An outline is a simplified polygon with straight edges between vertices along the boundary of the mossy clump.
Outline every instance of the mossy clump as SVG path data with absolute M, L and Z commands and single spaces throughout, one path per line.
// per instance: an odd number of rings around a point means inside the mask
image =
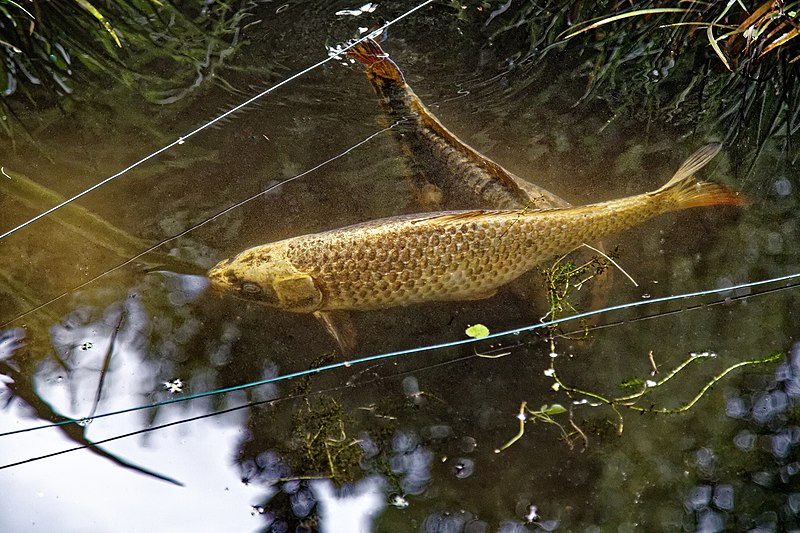
M 288 455 L 294 471 L 301 473 L 303 477 L 322 477 L 331 479 L 337 485 L 353 481 L 359 477 L 361 472 L 359 465 L 362 457 L 362 450 L 358 440 L 348 435 L 347 428 L 349 418 L 340 402 L 330 397 L 322 396 L 311 401 L 307 399 L 305 408 L 299 410 L 293 415 L 290 445 L 294 452 Z

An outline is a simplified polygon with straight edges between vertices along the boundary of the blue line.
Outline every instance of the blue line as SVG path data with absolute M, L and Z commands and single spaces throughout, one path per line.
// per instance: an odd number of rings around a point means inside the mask
M 70 419 L 55 423 L 1 433 L 0 437 L 76 423 L 85 423 L 93 420 L 210 396 L 228 393 L 316 374 L 322 372 L 405 355 L 459 346 L 540 329 L 570 321 L 610 312 L 678 300 L 723 293 L 796 279 L 800 279 L 800 272 L 784 276 L 726 287 L 621 304 L 540 323 L 495 333 L 481 338 L 469 338 L 368 356 L 362 358 L 330 364 L 317 368 L 309 369 L 249 383 L 172 399 L 154 403 L 96 415 L 90 419 Z

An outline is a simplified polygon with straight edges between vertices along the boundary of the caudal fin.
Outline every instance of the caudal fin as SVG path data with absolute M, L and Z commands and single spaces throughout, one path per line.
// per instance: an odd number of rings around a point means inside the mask
M 395 63 L 390 59 L 388 55 L 373 38 L 368 37 L 356 43 L 356 44 L 346 52 L 347 56 L 352 58 L 364 64 L 370 72 L 379 77 L 405 83 L 402 73 Z
M 714 143 L 705 146 L 698 150 L 684 162 L 672 178 L 663 186 L 654 193 L 657 194 L 668 194 L 680 209 L 695 207 L 718 205 L 746 205 L 751 202 L 744 194 L 719 184 L 697 181 L 693 175 L 712 160 L 720 152 L 721 144 Z

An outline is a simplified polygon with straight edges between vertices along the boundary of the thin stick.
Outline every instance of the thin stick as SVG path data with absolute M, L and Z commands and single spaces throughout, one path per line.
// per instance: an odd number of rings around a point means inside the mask
M 592 246 L 582 242 L 582 245 L 600 254 L 624 274 L 632 283 L 635 287 L 639 286 L 637 282 L 613 259 L 606 254 L 600 250 Z

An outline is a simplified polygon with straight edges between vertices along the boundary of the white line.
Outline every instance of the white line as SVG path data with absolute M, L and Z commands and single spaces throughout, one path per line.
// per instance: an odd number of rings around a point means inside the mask
M 173 236 L 149 247 L 140 253 L 80 284 L 20 314 L 0 325 L 0 329 L 4 328 L 18 320 L 48 306 L 53 303 L 74 292 L 83 288 L 133 262 L 139 258 L 155 250 L 161 246 L 183 236 L 228 213 L 248 203 L 258 197 L 268 193 L 279 187 L 302 177 L 348 154 L 385 132 L 391 129 L 402 121 L 397 121 L 391 125 L 370 135 L 344 151 L 303 172 L 276 184 L 262 191 L 224 209 L 216 214 Z
M 335 56 L 330 56 L 276 84 L 199 127 L 180 137 L 176 140 L 127 167 L 121 171 L 103 180 L 26 221 L 0 235 L 1 240 L 72 202 L 93 191 L 128 172 L 138 166 L 179 144 L 183 144 L 185 140 L 204 130 L 268 94 L 332 60 Z M 385 24 L 376 31 L 381 31 L 403 19 L 433 2 L 433 0 L 427 0 Z M 344 52 L 369 37 L 365 36 L 341 48 L 340 52 Z

